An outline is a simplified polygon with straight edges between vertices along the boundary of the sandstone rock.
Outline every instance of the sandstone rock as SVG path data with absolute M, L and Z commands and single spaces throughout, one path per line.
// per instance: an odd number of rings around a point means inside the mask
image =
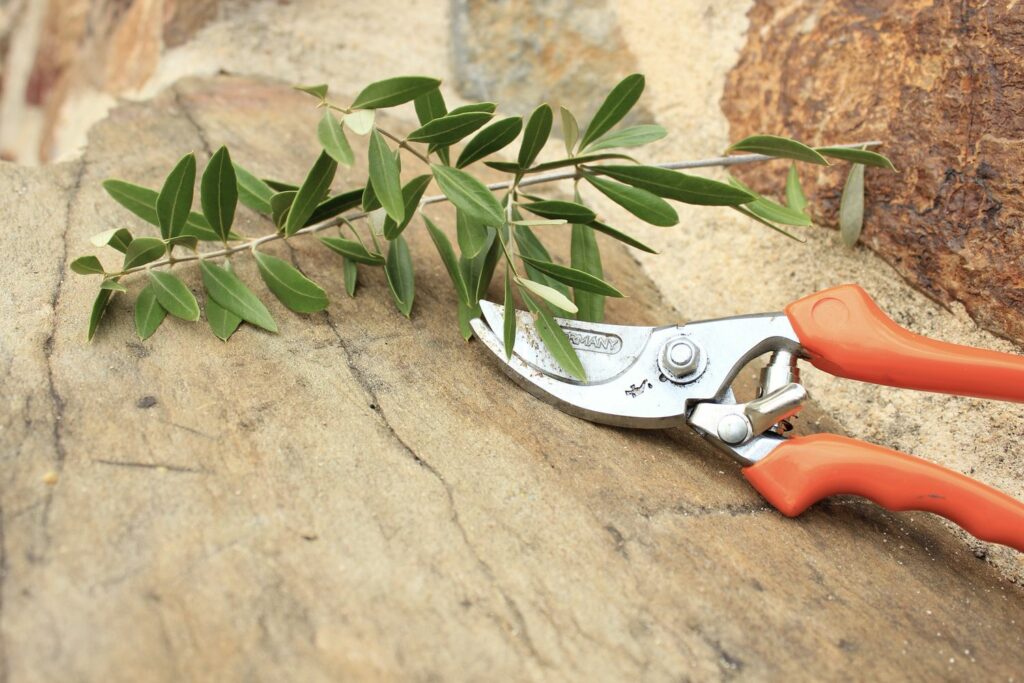
M 454 328 L 454 294 L 423 230 L 409 229 L 420 291 L 411 322 L 394 311 L 380 273 L 367 271 L 359 297 L 345 299 L 338 260 L 307 238 L 273 248 L 325 285 L 333 300 L 327 312 L 302 318 L 271 304 L 283 331 L 276 337 L 245 328 L 224 345 L 204 328 L 171 320 L 147 343 L 133 339 L 127 302 L 116 299 L 98 339 L 84 344 L 84 326 L 95 283 L 67 273 L 67 263 L 97 230 L 133 222 L 98 186 L 111 175 L 154 186 L 182 151 L 194 148 L 202 158 L 223 141 L 254 170 L 295 179 L 315 156 L 315 114 L 307 98 L 273 82 L 226 77 L 184 81 L 149 104 L 124 104 L 95 128 L 83 160 L 38 170 L 0 166 L 8 228 L 0 233 L 0 248 L 15 261 L 3 276 L 9 295 L 0 300 L 0 361 L 6 380 L 0 439 L 6 481 L 0 491 L 3 567 L 0 662 L 8 680 L 246 680 L 387 678 L 626 679 L 837 677 L 1010 677 L 1024 665 L 1019 628 L 1024 610 L 1014 588 L 931 517 L 887 514 L 863 502 L 835 500 L 791 521 L 765 508 L 731 463 L 681 431 L 631 433 L 570 418 L 514 388 L 479 344 L 464 344 Z M 642 323 L 680 318 L 628 254 L 608 243 L 606 267 L 632 296 L 608 307 L 612 319 Z M 238 229 L 256 235 L 268 228 L 247 214 Z M 259 287 L 251 261 L 237 260 L 243 278 Z M 813 411 L 807 423 L 837 427 Z M 194 268 L 180 271 L 196 287 Z

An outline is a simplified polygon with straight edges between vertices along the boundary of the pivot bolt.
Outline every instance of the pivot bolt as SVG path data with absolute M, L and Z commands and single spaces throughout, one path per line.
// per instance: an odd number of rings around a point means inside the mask
M 746 418 L 737 414 L 730 414 L 723 417 L 718 423 L 717 432 L 720 439 L 724 442 L 731 445 L 737 445 L 747 440 L 751 434 L 750 424 Z
M 661 355 L 661 364 L 663 369 L 674 378 L 680 379 L 689 375 L 696 371 L 700 365 L 700 350 L 695 343 L 688 339 L 683 338 L 671 341 L 663 347 Z

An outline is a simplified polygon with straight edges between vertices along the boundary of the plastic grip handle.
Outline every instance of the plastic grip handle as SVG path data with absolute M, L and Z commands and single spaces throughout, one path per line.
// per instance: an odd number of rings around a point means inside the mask
M 937 341 L 911 332 L 899 326 L 884 313 L 860 286 L 843 285 L 805 297 L 788 306 L 785 312 L 815 367 L 840 377 L 904 388 L 1010 401 L 1024 402 L 1024 357 Z
M 787 440 L 763 460 L 743 470 L 744 476 L 765 499 L 786 516 L 796 516 L 817 501 L 836 494 L 851 494 L 867 498 L 889 510 L 921 510 L 944 516 L 980 539 L 1009 546 L 1024 553 L 1024 504 L 994 489 L 961 474 L 913 456 L 837 435 L 820 434 Z

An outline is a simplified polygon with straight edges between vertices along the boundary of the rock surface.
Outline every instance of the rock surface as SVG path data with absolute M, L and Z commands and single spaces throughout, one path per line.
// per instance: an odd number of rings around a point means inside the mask
M 281 85 L 244 78 L 183 81 L 148 105 L 122 105 L 95 129 L 83 160 L 39 170 L 0 166 L 10 229 L 0 233 L 0 248 L 18 259 L 0 314 L 9 322 L 0 332 L 8 410 L 2 415 L 2 670 L 8 680 L 329 680 L 363 678 L 670 680 L 816 676 L 1010 677 L 1024 664 L 1019 628 L 1024 612 L 1019 591 L 928 515 L 891 515 L 860 501 L 832 501 L 790 521 L 767 509 L 730 462 L 680 431 L 640 433 L 602 427 L 568 417 L 514 388 L 479 344 L 464 344 L 454 328 L 454 295 L 422 229 L 409 231 L 418 277 L 417 305 L 411 323 L 394 310 L 379 272 L 366 273 L 359 297 L 344 298 L 338 260 L 307 238 L 275 250 L 318 279 L 334 297 L 329 311 L 303 319 L 271 305 L 283 328 L 277 337 L 244 328 L 226 345 L 201 326 L 169 321 L 149 342 L 132 337 L 130 308 L 116 298 L 97 340 L 84 344 L 84 326 L 96 283 L 67 275 L 66 264 L 94 232 L 132 219 L 104 196 L 98 182 L 112 174 L 153 186 L 184 149 L 204 157 L 222 141 L 256 171 L 296 178 L 316 155 L 310 101 Z M 644 323 L 681 318 L 627 253 L 608 243 L 605 263 L 632 296 L 609 307 L 611 319 Z M 239 229 L 255 235 L 266 228 L 248 215 Z M 243 279 L 258 282 L 250 261 L 237 259 Z M 182 274 L 195 287 L 195 270 L 182 266 Z

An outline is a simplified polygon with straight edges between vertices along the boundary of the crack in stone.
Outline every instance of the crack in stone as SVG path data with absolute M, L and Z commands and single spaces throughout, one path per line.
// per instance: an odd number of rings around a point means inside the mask
M 212 156 L 213 152 L 212 147 L 207 138 L 204 130 L 194 116 L 190 108 L 186 103 L 185 99 L 180 90 L 180 86 L 175 85 L 172 89 L 176 106 L 181 110 L 183 116 L 189 124 L 193 127 L 207 157 Z

